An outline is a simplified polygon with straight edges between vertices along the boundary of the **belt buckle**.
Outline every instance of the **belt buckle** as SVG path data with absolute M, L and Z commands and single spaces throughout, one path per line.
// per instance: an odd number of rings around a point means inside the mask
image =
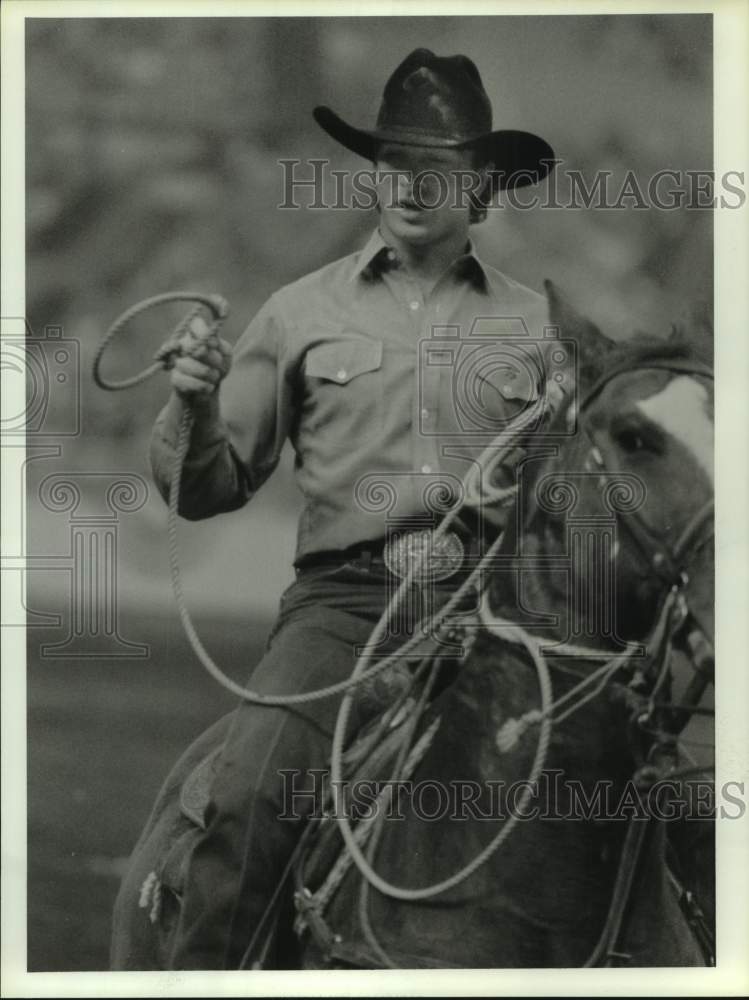
M 465 553 L 463 542 L 455 532 L 448 531 L 436 538 L 431 529 L 394 535 L 389 538 L 383 550 L 383 560 L 388 570 L 394 575 L 402 579 L 409 575 L 416 582 L 438 582 L 452 577 L 462 566 Z

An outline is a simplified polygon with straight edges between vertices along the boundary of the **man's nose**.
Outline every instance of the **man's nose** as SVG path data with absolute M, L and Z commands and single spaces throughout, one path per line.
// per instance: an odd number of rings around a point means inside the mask
M 378 183 L 384 192 L 390 194 L 395 201 L 401 200 L 412 197 L 413 175 L 410 171 L 392 169 L 381 172 L 378 179 Z
M 439 198 L 442 191 L 442 183 L 435 171 L 427 170 L 415 175 L 411 182 L 412 194 L 416 201 L 432 207 Z

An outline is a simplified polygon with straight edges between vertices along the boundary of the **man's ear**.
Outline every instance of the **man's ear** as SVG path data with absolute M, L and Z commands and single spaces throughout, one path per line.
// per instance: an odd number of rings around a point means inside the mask
M 578 375 L 579 387 L 590 386 L 602 373 L 607 355 L 617 342 L 604 335 L 593 322 L 577 313 L 555 285 L 547 279 L 544 283 L 548 301 L 551 326 L 559 328 L 560 337 L 576 341 L 577 347 Z
M 490 160 L 488 161 L 482 161 L 480 165 L 475 169 L 481 180 L 481 194 L 486 193 L 491 186 L 492 182 L 492 174 L 495 170 L 495 162 Z

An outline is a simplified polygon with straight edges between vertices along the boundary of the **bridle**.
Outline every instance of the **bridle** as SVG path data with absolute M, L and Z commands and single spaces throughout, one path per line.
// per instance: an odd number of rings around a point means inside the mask
M 647 694 L 647 708 L 642 712 L 635 691 L 635 677 L 625 691 L 635 704 L 633 716 L 638 729 L 645 732 L 655 713 L 657 692 L 664 677 L 664 669 L 658 666 L 662 661 L 667 669 L 670 649 L 676 644 L 685 651 L 695 671 L 676 710 L 659 711 L 663 727 L 656 729 L 650 756 L 672 753 L 675 735 L 685 726 L 714 675 L 714 657 L 710 640 L 689 606 L 687 590 L 690 581 L 687 569 L 690 556 L 712 541 L 714 534 L 714 502 L 712 498 L 699 507 L 687 522 L 673 546 L 668 546 L 649 527 L 637 508 L 619 521 L 647 566 L 667 588 L 651 639 L 649 651 L 651 674 L 636 679 Z M 642 824 L 630 820 L 623 845 L 608 911 L 601 934 L 584 967 L 609 966 L 615 961 L 630 959 L 620 948 L 626 914 L 650 822 Z M 703 913 L 693 895 L 678 883 L 673 873 L 668 873 L 679 894 L 679 903 L 708 965 L 715 965 L 713 937 Z M 619 364 L 595 383 L 580 407 L 581 426 L 590 444 L 589 455 L 601 474 L 610 472 L 584 413 L 605 387 L 618 375 L 633 369 Z M 642 370 L 659 369 L 713 380 L 713 371 L 702 363 L 679 359 L 655 357 L 638 367 Z M 635 781 L 650 789 L 661 776 L 661 770 L 647 763 L 635 772 Z
M 648 568 L 665 586 L 664 596 L 648 641 L 648 659 L 652 670 L 646 678 L 638 670 L 627 683 L 615 684 L 629 698 L 633 720 L 640 729 L 653 718 L 654 696 L 665 674 L 659 664 L 668 663 L 669 652 L 680 632 L 687 631 L 688 641 L 699 635 L 709 649 L 709 642 L 689 609 L 687 593 L 689 556 L 712 538 L 713 501 L 709 500 L 691 517 L 672 547 L 655 536 L 637 509 L 630 511 L 622 523 Z M 643 825 L 631 823 L 625 840 L 608 914 L 599 940 L 586 965 L 610 964 L 613 959 L 622 956 L 617 947 L 644 842 Z M 706 365 L 676 358 L 654 357 L 636 366 L 622 364 L 607 372 L 587 394 L 580 407 L 580 425 L 589 442 L 591 455 L 601 473 L 610 472 L 590 427 L 587 412 L 604 387 L 618 375 L 633 370 L 661 369 L 712 378 L 712 372 Z M 418 890 L 398 888 L 384 882 L 345 838 L 359 870 L 364 877 L 363 890 L 370 884 L 391 897 L 414 900 L 432 897 L 477 868 L 478 857 L 460 873 L 440 884 Z M 309 899 L 301 901 L 309 917 L 308 925 L 329 955 L 346 962 L 347 946 L 328 931 L 314 897 L 307 892 Z M 608 662 L 595 674 L 602 673 L 603 683 L 585 695 L 571 709 L 566 705 L 557 722 L 597 693 L 620 672 L 628 657 L 605 658 Z M 686 721 L 711 678 L 711 670 L 699 668 L 685 695 L 680 709 L 686 710 Z M 387 965 L 394 966 L 365 921 L 361 911 L 362 928 L 369 943 Z M 651 763 L 637 769 L 635 779 L 646 785 L 661 777 Z M 549 719 L 548 711 L 540 713 L 535 710 L 527 714 L 535 725 Z M 526 723 L 521 716 L 509 738 L 510 746 Z M 674 745 L 673 728 L 657 745 L 661 748 Z M 521 639 L 533 656 L 527 635 Z M 564 696 L 548 708 L 564 705 Z M 695 648 L 700 644 L 690 641 L 689 645 Z
M 690 519 L 673 547 L 669 548 L 649 527 L 638 509 L 633 510 L 621 523 L 649 566 L 662 582 L 670 586 L 683 584 L 685 575 L 685 558 L 696 543 L 700 548 L 712 538 L 712 529 L 702 537 L 698 537 L 705 525 L 712 522 L 715 502 L 711 498 Z M 609 472 L 588 420 L 584 417 L 586 412 L 608 384 L 619 375 L 633 371 L 662 370 L 706 378 L 712 381 L 714 377 L 712 370 L 704 363 L 691 360 L 657 356 L 634 368 L 623 364 L 617 365 L 598 380 L 588 392 L 580 405 L 580 425 L 591 445 L 589 454 L 593 462 L 602 473 Z
M 617 522 L 640 556 L 643 578 L 656 577 L 663 585 L 664 601 L 668 600 L 673 610 L 668 630 L 672 638 L 678 637 L 678 644 L 692 661 L 697 660 L 696 669 L 705 682 L 700 685 L 698 696 L 696 687 L 689 687 L 688 695 L 695 697 L 695 705 L 704 691 L 714 665 L 712 661 L 712 642 L 689 607 L 687 591 L 690 582 L 688 567 L 691 558 L 714 538 L 714 499 L 710 498 L 695 511 L 681 531 L 675 543 L 669 546 L 646 522 L 639 506 L 633 506 L 617 518 Z M 635 365 L 622 361 L 603 374 L 586 393 L 578 408 L 578 425 L 588 444 L 587 458 L 601 476 L 616 476 L 608 465 L 590 423 L 589 410 L 606 386 L 619 376 L 637 371 L 661 370 L 714 380 L 713 370 L 705 363 L 692 359 L 654 355 Z M 531 517 L 539 512 L 537 504 Z
M 672 546 L 665 543 L 648 525 L 639 509 L 635 508 L 619 519 L 622 528 L 640 555 L 648 572 L 656 576 L 671 593 L 675 593 L 681 610 L 682 622 L 688 624 L 682 633 L 687 653 L 691 654 L 695 647 L 710 647 L 711 643 L 689 606 L 687 592 L 689 583 L 688 564 L 692 556 L 711 542 L 714 536 L 714 499 L 710 498 L 693 513 Z M 589 408 L 609 383 L 619 375 L 636 370 L 663 370 L 673 373 L 701 377 L 713 381 L 715 375 L 709 366 L 696 360 L 655 356 L 635 367 L 621 363 L 604 374 L 587 393 L 580 406 L 580 426 L 589 443 L 589 457 L 601 474 L 610 472 L 586 415 Z
M 689 610 L 685 591 L 688 583 L 687 558 L 690 551 L 705 544 L 712 536 L 712 531 L 701 537 L 705 526 L 712 520 L 713 504 L 711 500 L 697 512 L 684 529 L 676 544 L 670 548 L 655 537 L 639 513 L 634 510 L 622 523 L 649 567 L 669 589 L 657 620 L 655 632 L 659 632 L 657 648 L 667 650 L 680 627 L 691 619 L 694 623 L 687 636 L 688 645 L 695 647 L 710 645 Z M 193 648 L 206 669 L 224 686 L 243 699 L 268 704 L 283 705 L 298 704 L 346 691 L 334 736 L 334 748 L 345 728 L 348 692 L 365 680 L 365 675 L 356 669 L 349 680 L 316 691 L 293 695 L 263 696 L 241 687 L 225 676 L 202 646 L 192 624 L 182 593 L 177 556 L 176 525 L 181 469 L 188 448 L 192 417 L 189 409 L 185 409 L 181 423 L 169 500 L 169 536 L 173 586 L 180 615 Z M 102 388 L 113 390 L 129 388 L 172 364 L 180 335 L 187 330 L 195 310 L 179 324 L 172 337 L 157 354 L 155 363 L 139 374 L 118 382 L 106 379 L 101 372 L 102 355 L 110 341 L 135 317 L 146 310 L 170 301 L 193 301 L 208 309 L 212 316 L 212 331 L 216 332 L 227 311 L 227 304 L 220 297 L 188 292 L 178 292 L 154 297 L 139 303 L 116 320 L 103 339 L 94 361 L 94 379 Z M 642 369 L 656 368 L 713 378 L 710 368 L 697 362 L 655 356 L 635 367 Z M 619 374 L 634 370 L 630 364 L 621 364 L 608 372 L 593 386 L 580 406 L 581 416 L 606 385 Z M 483 863 L 483 858 L 478 856 L 464 871 L 439 885 L 411 893 L 417 896 L 437 895 L 447 883 L 458 884 Z M 617 918 L 612 932 L 609 919 L 594 955 L 601 953 L 612 954 L 620 922 Z M 691 685 L 684 697 L 684 709 L 696 704 L 711 676 L 710 668 L 699 671 L 701 687 Z M 589 439 L 591 456 L 602 472 L 609 471 L 585 418 L 580 423 Z M 619 894 L 617 882 L 609 916 L 620 917 L 629 894 L 631 880 Z M 633 863 L 628 868 L 626 849 L 620 870 L 627 874 L 634 868 L 640 848 L 635 844 Z M 387 658 L 370 670 L 369 677 L 384 670 L 388 664 Z M 537 651 L 527 644 L 528 636 L 519 638 L 533 658 L 539 659 Z M 447 605 L 442 612 L 441 625 L 449 610 Z M 502 838 L 497 838 L 491 850 L 499 846 Z M 539 767 L 543 764 L 539 741 Z M 603 682 L 614 674 L 610 670 Z

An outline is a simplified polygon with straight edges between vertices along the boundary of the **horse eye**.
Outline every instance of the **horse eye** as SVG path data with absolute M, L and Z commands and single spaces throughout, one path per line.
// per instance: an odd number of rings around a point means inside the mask
M 626 428 L 620 430 L 615 437 L 616 442 L 625 452 L 632 453 L 645 450 L 653 450 L 648 444 L 643 434 L 639 431 L 632 428 Z

